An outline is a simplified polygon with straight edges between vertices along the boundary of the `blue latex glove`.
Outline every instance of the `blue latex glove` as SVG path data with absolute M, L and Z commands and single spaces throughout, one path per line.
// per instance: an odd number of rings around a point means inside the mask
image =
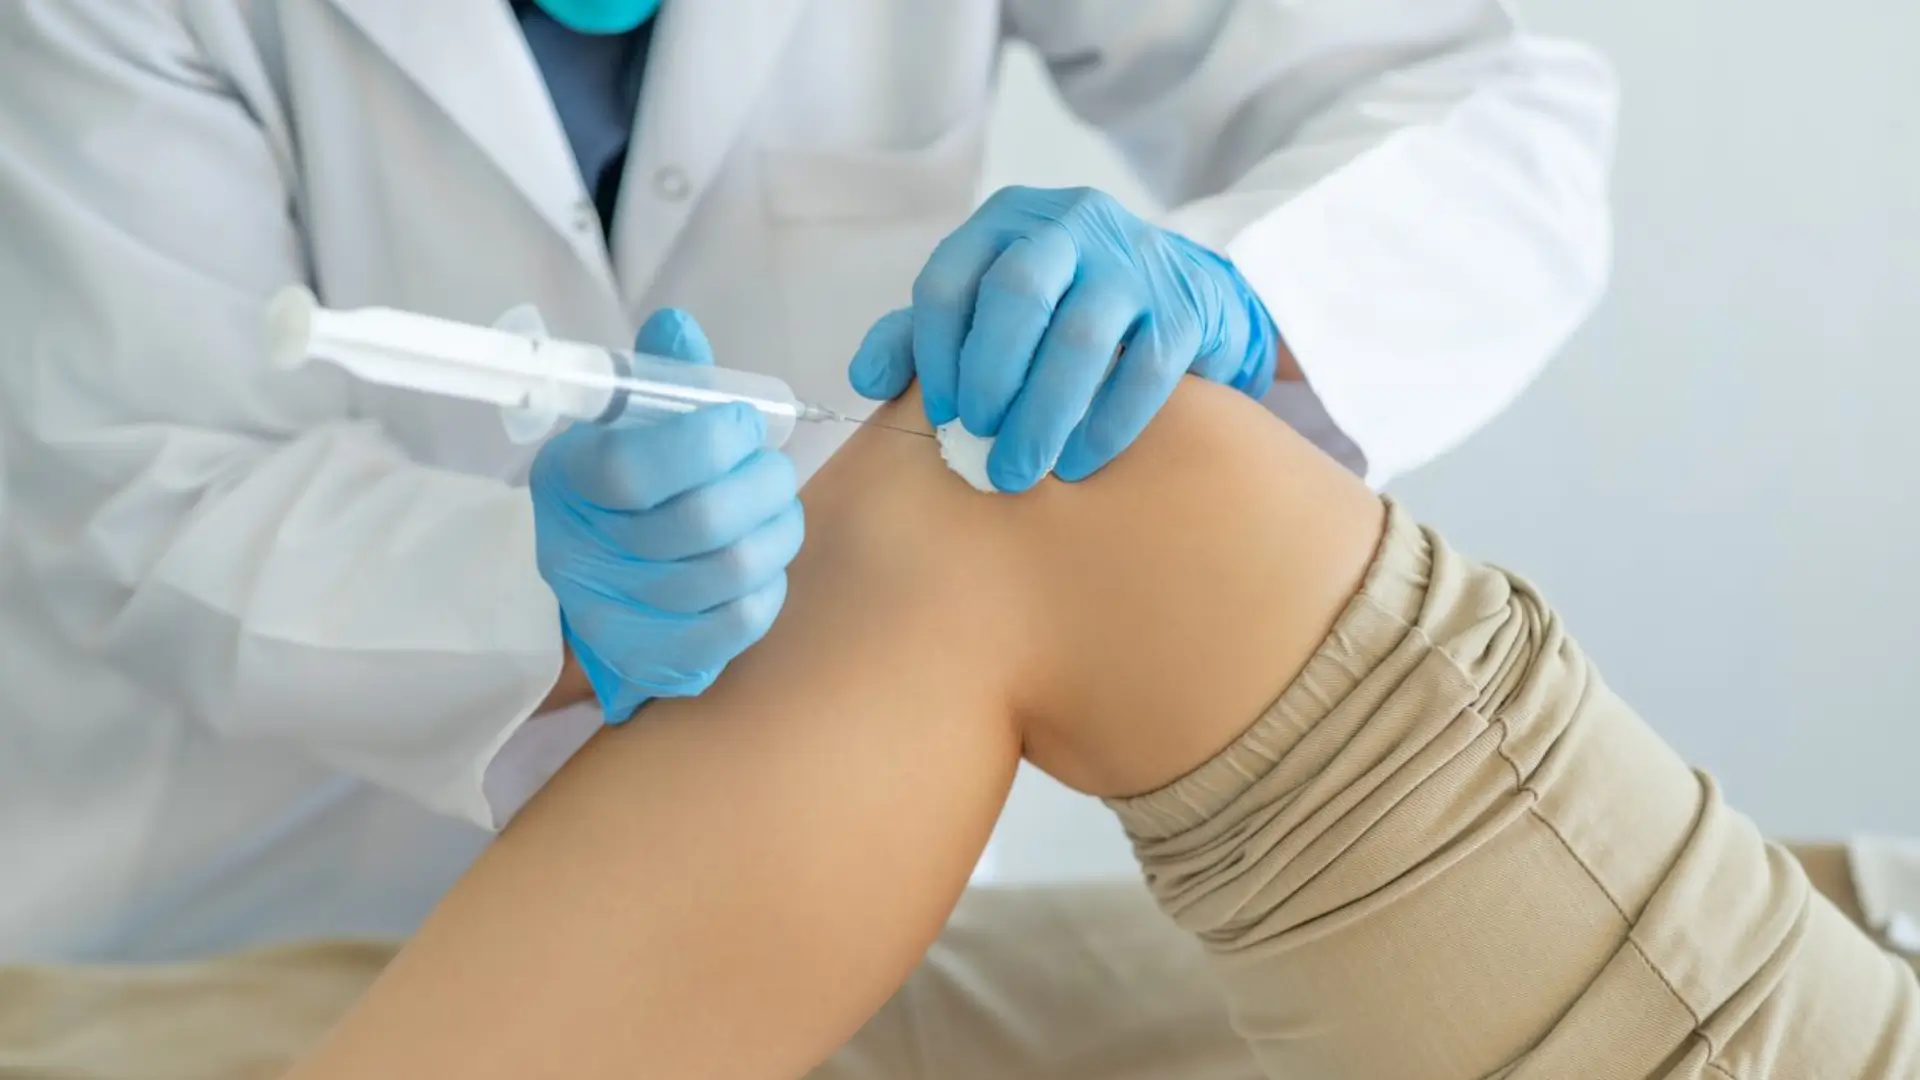
M 763 450 L 764 422 L 754 409 L 734 404 L 707 409 L 648 426 L 604 428 L 577 424 L 553 438 L 537 456 L 530 479 L 540 571 L 558 598 L 566 641 L 597 694 L 607 723 L 621 723 L 650 698 L 699 695 L 728 664 L 766 633 L 786 598 L 786 568 L 800 548 L 804 529 L 795 468 L 785 454 Z M 637 350 L 699 364 L 713 363 L 711 348 L 696 322 L 685 313 L 668 308 L 652 316 L 638 334 Z
M 911 352 L 898 348 L 897 327 L 870 335 L 850 365 L 850 382 L 863 397 L 896 398 L 918 374 L 929 420 L 937 426 L 957 418 L 975 435 L 997 437 L 988 463 L 990 480 L 1003 492 L 1025 491 L 1050 471 L 1071 482 L 1092 474 L 1132 443 L 1170 396 L 1182 375 L 1192 373 L 1261 396 L 1274 379 L 1279 335 L 1264 307 L 1229 261 L 1189 240 L 1140 220 L 1104 193 L 1087 189 L 1047 190 L 1013 187 L 999 191 L 937 247 L 913 286 Z

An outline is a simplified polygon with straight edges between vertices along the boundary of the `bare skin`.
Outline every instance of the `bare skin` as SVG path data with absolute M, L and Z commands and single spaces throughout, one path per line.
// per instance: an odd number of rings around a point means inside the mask
M 297 1077 L 634 1075 L 761 1077 L 799 1074 L 842 1042 L 892 993 L 939 930 L 987 839 L 1022 753 L 1072 786 L 1100 795 L 1141 792 L 1174 778 L 1231 742 L 1309 657 L 1361 578 L 1382 524 L 1381 504 L 1360 485 L 1242 395 L 1190 380 L 1133 451 L 1091 480 L 1011 498 L 978 494 L 948 472 L 927 440 L 863 432 L 804 492 L 810 534 L 780 623 L 702 698 L 650 706 L 642 721 L 602 735 L 570 764 L 462 880 L 362 1002 Z M 916 394 L 887 409 L 888 423 L 925 426 Z

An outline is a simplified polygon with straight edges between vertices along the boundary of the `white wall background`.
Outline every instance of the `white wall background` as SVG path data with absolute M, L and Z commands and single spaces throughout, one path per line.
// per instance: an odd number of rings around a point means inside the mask
M 1718 774 L 1732 801 L 1777 835 L 1834 835 L 1867 828 L 1920 833 L 1920 578 L 1911 571 L 1920 542 L 1920 156 L 1920 5 L 1873 0 L 1607 0 L 1523 0 L 1533 28 L 1593 42 L 1614 59 L 1626 92 L 1616 187 L 1618 258 L 1611 300 L 1520 404 L 1463 449 L 1394 487 L 1397 494 L 1462 548 L 1521 570 L 1545 588 L 1615 686 L 1692 761 Z M 1030 56 L 1008 64 L 990 182 L 1096 185 L 1139 205 L 1145 198 L 1104 145 L 1063 113 Z M 995 876 L 1022 880 L 1131 873 L 1126 847 L 1105 812 L 1036 776 L 1023 776 L 995 847 Z

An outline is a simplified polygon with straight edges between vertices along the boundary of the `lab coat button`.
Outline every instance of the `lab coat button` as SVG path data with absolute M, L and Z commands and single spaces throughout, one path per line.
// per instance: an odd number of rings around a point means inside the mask
M 576 203 L 573 212 L 573 227 L 577 232 L 589 233 L 598 229 L 598 216 L 596 206 L 589 200 L 583 199 Z
M 691 190 L 691 181 L 685 170 L 677 166 L 669 165 L 662 167 L 655 172 L 653 178 L 653 185 L 656 191 L 662 198 L 672 201 L 679 201 L 686 198 Z

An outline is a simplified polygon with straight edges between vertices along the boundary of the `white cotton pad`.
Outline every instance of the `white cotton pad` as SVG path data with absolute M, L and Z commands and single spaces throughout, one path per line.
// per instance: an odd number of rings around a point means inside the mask
M 993 439 L 975 435 L 967 431 L 958 419 L 940 426 L 936 433 L 942 456 L 949 467 L 978 491 L 992 493 L 997 490 L 988 476 L 988 458 L 993 445 Z

